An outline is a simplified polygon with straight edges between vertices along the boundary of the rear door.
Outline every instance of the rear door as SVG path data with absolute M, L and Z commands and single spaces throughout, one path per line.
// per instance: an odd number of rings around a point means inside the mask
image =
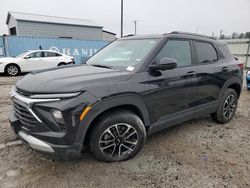
M 64 63 L 64 61 L 62 61 L 61 55 L 62 57 L 62 55 L 55 52 L 47 52 L 49 51 L 45 52 L 45 61 L 44 59 L 46 67 L 46 68 L 50 68 L 57 67 L 59 63 L 63 62 Z
M 195 44 L 196 62 L 198 68 L 197 72 L 198 82 L 198 92 L 197 97 L 199 98 L 198 103 L 199 106 L 204 106 L 204 108 L 207 108 L 209 114 L 209 111 L 214 111 L 214 108 L 216 108 L 216 103 L 218 102 L 218 98 L 220 93 L 220 91 L 225 81 L 225 73 L 228 71 L 226 70 L 224 61 L 222 57 L 215 48 L 212 43 L 204 41 L 194 41 Z
M 156 72 L 149 71 L 149 80 L 151 88 L 151 92 L 147 100 L 147 105 L 151 116 L 151 120 L 152 124 L 162 124 L 171 119 L 179 119 L 180 121 L 185 120 L 186 117 L 184 119 L 178 117 L 186 116 L 190 107 L 188 107 L 195 102 L 197 93 L 197 79 L 196 75 L 197 67 L 193 65 L 193 56 L 192 43 L 187 39 L 178 39 L 169 39 L 165 44 L 157 55 L 152 63 L 158 63 L 162 57 L 167 57 L 172 58 L 177 60 L 177 68 L 171 70 L 159 71 L 154 71 Z M 159 125 L 159 129 L 164 128 L 161 126 L 167 126 L 172 124 L 170 123 L 167 125 Z M 191 120 L 192 111 L 189 115 Z

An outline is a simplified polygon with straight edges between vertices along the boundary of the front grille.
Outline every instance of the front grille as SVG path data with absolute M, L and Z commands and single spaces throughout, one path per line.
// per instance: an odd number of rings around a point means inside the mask
M 20 127 L 26 131 L 31 131 L 35 126 L 38 122 L 30 112 L 25 104 L 23 104 L 17 100 L 15 99 L 13 102 L 13 108 L 15 115 L 22 124 L 22 127 Z

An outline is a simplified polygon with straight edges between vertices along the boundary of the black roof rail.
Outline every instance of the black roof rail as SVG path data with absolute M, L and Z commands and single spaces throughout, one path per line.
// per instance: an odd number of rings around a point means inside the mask
M 132 36 L 136 36 L 133 34 L 129 34 L 124 36 L 121 38 L 131 37 Z
M 188 35 L 192 36 L 203 37 L 216 40 L 216 38 L 209 36 L 195 33 L 185 32 L 174 31 L 169 34 L 179 34 Z

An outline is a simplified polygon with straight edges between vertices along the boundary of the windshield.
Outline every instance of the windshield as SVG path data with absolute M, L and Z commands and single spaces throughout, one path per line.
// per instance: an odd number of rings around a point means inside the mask
M 14 57 L 18 58 L 23 57 L 30 53 L 31 52 L 25 52 L 20 54 Z
M 119 40 L 112 43 L 99 52 L 88 60 L 86 63 L 90 65 L 99 65 L 113 67 L 124 68 L 130 71 L 133 71 L 142 61 L 145 58 L 149 51 L 153 49 L 159 39 L 137 39 L 135 40 Z

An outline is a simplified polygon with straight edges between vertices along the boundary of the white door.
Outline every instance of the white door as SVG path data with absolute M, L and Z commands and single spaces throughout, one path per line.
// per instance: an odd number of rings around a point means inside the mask
M 44 59 L 45 63 L 45 64 L 47 68 L 53 68 L 58 66 L 58 65 L 61 61 L 61 60 L 60 56 L 56 55 L 58 54 L 54 52 L 45 52 L 45 61 Z
M 32 71 L 44 69 L 46 68 L 46 62 L 44 57 L 44 53 L 43 51 L 39 51 L 37 52 L 33 52 L 29 54 L 25 57 L 25 59 L 22 64 L 22 67 L 23 71 L 27 72 Z

